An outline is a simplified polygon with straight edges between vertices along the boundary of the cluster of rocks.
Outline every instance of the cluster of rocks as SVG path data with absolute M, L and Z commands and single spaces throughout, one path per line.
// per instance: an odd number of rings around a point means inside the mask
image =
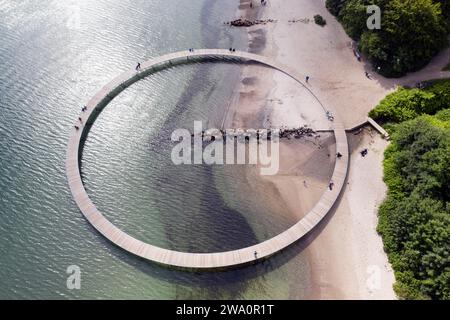
M 305 136 L 309 137 L 313 137 L 316 133 L 313 129 L 310 128 L 305 125 L 305 126 L 298 128 L 288 129 L 288 128 L 280 130 L 280 138 L 285 138 L 289 139 L 294 138 L 299 139 Z
M 233 141 L 236 137 L 240 141 L 244 141 L 249 142 L 251 137 L 256 137 L 256 141 L 263 140 L 271 140 L 273 136 L 277 136 L 281 139 L 293 139 L 291 138 L 299 139 L 305 136 L 310 137 L 315 136 L 316 132 L 310 128 L 305 125 L 305 126 L 298 128 L 265 129 L 256 130 L 254 129 L 249 129 L 245 130 L 241 129 L 229 129 L 225 130 L 213 129 L 202 131 L 201 135 L 202 141 L 215 141 L 218 137 L 222 140 L 232 139 Z M 195 134 L 191 134 L 191 137 L 195 137 Z
M 272 134 L 273 134 L 271 129 L 266 130 L 266 129 L 257 130 L 251 129 L 243 130 L 245 129 L 228 129 L 226 130 L 212 129 L 201 132 L 201 137 L 203 141 L 214 141 L 218 138 L 221 140 L 225 140 L 229 139 L 233 140 L 236 138 L 240 141 L 249 141 L 251 137 L 256 137 L 257 140 L 271 140 Z M 195 134 L 191 134 L 192 138 L 196 136 Z M 200 134 L 196 135 L 200 137 Z
M 308 18 L 301 18 L 299 19 L 294 19 L 288 20 L 288 23 L 295 23 L 299 22 L 307 24 L 308 23 L 312 20 Z
M 224 24 L 233 26 L 238 27 L 249 27 L 254 25 L 272 23 L 277 21 L 272 19 L 258 20 L 251 20 L 239 18 L 240 19 L 232 20 L 234 21 L 225 22 Z

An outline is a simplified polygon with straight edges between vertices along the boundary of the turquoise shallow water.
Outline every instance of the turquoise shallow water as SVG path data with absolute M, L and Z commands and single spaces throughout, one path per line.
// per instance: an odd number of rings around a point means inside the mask
M 303 298 L 309 288 L 309 269 L 306 257 L 294 248 L 260 265 L 220 273 L 193 273 L 170 270 L 139 259 L 117 248 L 104 239 L 85 221 L 72 199 L 65 176 L 64 161 L 68 132 L 83 103 L 112 78 L 136 63 L 158 55 L 191 47 L 244 47 L 245 42 L 241 32 L 223 27 L 222 22 L 234 17 L 238 2 L 207 0 L 185 1 L 11 1 L 0 0 L 0 111 L 0 298 L 252 298 Z M 180 66 L 162 71 L 137 83 L 118 96 L 101 114 L 89 134 L 82 160 L 84 181 L 92 199 L 105 215 L 126 231 L 141 239 L 167 248 L 192 251 L 226 250 L 255 243 L 277 234 L 293 222 L 280 219 L 274 211 L 262 205 L 260 199 L 272 196 L 248 187 L 243 168 L 193 166 L 188 169 L 171 165 L 169 135 L 177 127 L 193 128 L 193 120 L 202 120 L 211 126 L 219 121 L 241 67 L 232 63 L 204 63 Z M 81 290 L 67 290 L 66 285 L 66 267 L 77 264 L 82 270 Z

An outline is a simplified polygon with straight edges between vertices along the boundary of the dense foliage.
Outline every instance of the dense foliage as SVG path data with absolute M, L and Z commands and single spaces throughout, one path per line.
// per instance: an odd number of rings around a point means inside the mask
M 388 196 L 380 207 L 378 231 L 382 236 L 385 248 L 395 272 L 396 280 L 394 289 L 401 298 L 412 299 L 450 299 L 450 206 L 449 201 L 450 187 L 450 80 L 437 82 L 426 89 L 400 89 L 387 97 L 370 114 L 392 123 L 391 143 L 385 152 L 384 169 L 384 180 L 388 187 Z
M 399 124 L 392 136 L 392 142 L 386 151 L 384 164 L 385 180 L 389 190 L 387 198 L 380 208 L 378 231 L 382 235 L 385 248 L 395 271 L 396 281 L 394 288 L 399 297 L 410 299 L 450 299 L 450 208 L 449 204 L 450 160 L 450 108 L 433 116 L 424 116 Z
M 447 29 L 450 33 L 450 1 L 448 0 L 437 0 L 441 5 L 442 14 L 447 25 Z
M 450 71 L 450 61 L 443 69 L 443 71 Z
M 450 1 L 446 0 L 392 0 L 326 0 L 327 7 L 332 14 L 336 15 L 350 37 L 361 42 L 359 46 L 362 52 L 366 54 L 380 73 L 387 76 L 401 76 L 407 72 L 419 69 L 429 62 L 431 58 L 447 44 L 447 32 L 446 28 L 450 27 L 449 16 Z M 379 5 L 382 14 L 380 30 L 369 30 L 367 26 L 367 20 L 369 16 L 366 12 L 367 5 Z
M 407 120 L 413 119 L 420 115 L 427 114 L 433 115 L 440 110 L 450 107 L 450 80 L 444 80 L 442 81 L 438 81 L 431 86 L 425 89 L 411 89 L 401 88 L 395 92 L 389 95 L 379 103 L 379 105 L 369 113 L 369 116 L 382 123 L 389 122 L 401 122 Z

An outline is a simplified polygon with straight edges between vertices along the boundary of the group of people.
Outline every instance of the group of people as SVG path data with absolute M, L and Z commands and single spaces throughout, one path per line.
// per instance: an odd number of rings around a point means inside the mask
M 232 52 L 236 52 L 236 49 L 235 48 L 231 48 L 230 46 L 229 51 Z
M 326 111 L 326 115 L 329 121 L 334 121 L 334 117 L 333 115 L 330 111 Z
M 368 149 L 366 149 L 368 148 L 364 149 L 359 153 L 363 156 L 361 157 L 365 157 L 368 153 Z
M 82 107 L 81 110 L 83 112 L 87 111 L 88 107 L 86 105 Z M 74 127 L 77 131 L 81 128 L 79 126 L 75 125 Z M 81 117 L 78 118 L 78 119 L 81 124 L 83 123 L 83 121 Z
M 189 52 L 194 52 L 194 49 L 193 48 L 189 48 Z
M 78 131 L 80 128 L 78 125 L 75 125 L 74 128 Z M 81 117 L 78 118 L 78 119 L 81 124 L 83 123 Z

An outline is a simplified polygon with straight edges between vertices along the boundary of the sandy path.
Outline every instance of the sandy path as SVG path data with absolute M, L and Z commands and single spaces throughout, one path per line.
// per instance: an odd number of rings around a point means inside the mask
M 348 134 L 351 153 L 350 167 L 347 185 L 337 209 L 330 213 L 329 220 L 308 248 L 312 257 L 314 288 L 312 298 L 329 299 L 396 299 L 392 288 L 395 277 L 384 252 L 381 237 L 376 233 L 377 219 L 377 208 L 383 199 L 386 190 L 382 180 L 383 171 L 382 169 L 383 151 L 388 143 L 374 132 L 370 133 L 364 132 L 358 135 Z M 359 153 L 363 148 L 368 148 L 369 152 L 367 156 L 363 158 Z

